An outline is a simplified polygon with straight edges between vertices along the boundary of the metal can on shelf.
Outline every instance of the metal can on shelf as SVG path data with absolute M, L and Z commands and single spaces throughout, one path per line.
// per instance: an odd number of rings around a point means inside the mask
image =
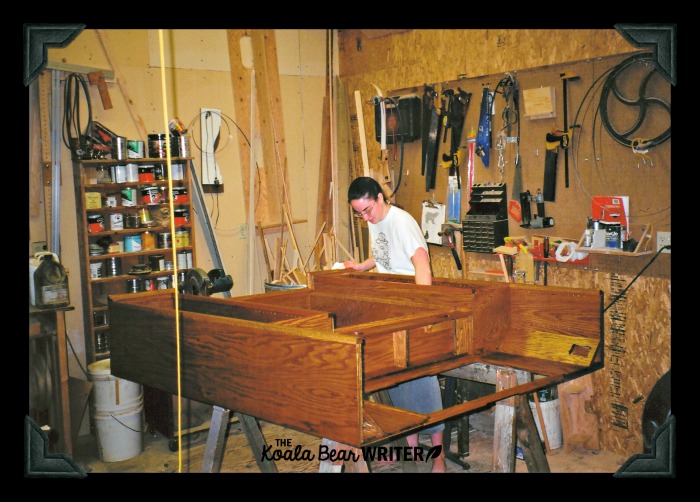
M 111 166 L 111 176 L 115 183 L 123 183 L 127 181 L 127 176 L 126 165 L 118 165 L 114 166 Z
M 142 241 L 140 235 L 133 235 L 131 236 L 126 236 L 124 240 L 124 248 L 125 252 L 137 252 L 142 250 Z
M 137 293 L 143 291 L 142 287 L 142 283 L 141 279 L 137 278 L 129 278 L 131 279 L 127 279 L 126 283 L 127 287 L 127 293 Z
M 134 229 L 139 227 L 140 221 L 140 217 L 136 214 L 127 214 L 124 218 L 124 228 L 129 229 Z
M 183 251 L 179 251 L 177 254 L 177 263 L 178 269 L 191 269 L 193 266 L 192 252 L 188 250 Z
M 90 264 L 90 275 L 91 279 L 96 279 L 100 278 L 104 276 L 104 265 L 103 261 L 91 261 Z
M 149 250 L 156 249 L 156 237 L 154 233 L 150 231 L 145 231 L 141 236 L 141 244 L 142 250 Z
M 113 230 L 123 230 L 124 228 L 124 224 L 123 215 L 120 213 L 114 213 L 110 215 L 110 229 Z
M 139 180 L 139 175 L 138 166 L 139 165 L 131 163 L 133 164 L 127 164 L 126 167 L 126 181 L 129 182 L 138 182 Z
M 144 186 L 140 187 L 141 195 L 141 200 L 142 204 L 151 205 L 160 204 L 160 195 L 158 186 L 153 185 L 151 186 Z
M 159 277 L 156 279 L 157 283 L 157 288 L 158 290 L 162 290 L 169 289 L 170 287 L 170 278 L 166 276 L 164 277 Z
M 155 164 L 153 169 L 155 181 L 159 181 L 166 180 L 168 179 L 167 174 L 167 166 L 163 164 L 157 164 L 156 166 Z
M 172 246 L 172 237 L 170 232 L 162 232 L 158 234 L 157 242 L 158 244 L 158 248 L 164 249 L 167 248 L 171 248 Z
M 138 167 L 139 179 L 140 182 L 150 182 L 155 181 L 154 169 L 154 165 L 142 165 Z
M 140 208 L 137 213 L 140 220 L 139 225 L 142 227 L 148 227 L 155 226 L 155 222 L 153 220 L 149 210 L 146 208 Z
M 189 224 L 189 210 L 185 208 L 178 208 L 174 210 L 174 222 L 176 226 L 183 226 Z
M 190 237 L 188 229 L 177 229 L 175 233 L 175 246 L 179 248 L 182 247 L 186 247 L 190 246 Z
M 171 166 L 171 175 L 173 180 L 182 180 L 184 177 L 184 165 L 181 163 L 172 163 Z
M 100 214 L 90 214 L 87 216 L 88 224 L 88 232 L 94 233 L 95 232 L 100 232 L 105 230 L 104 221 L 104 217 Z
M 145 153 L 144 142 L 139 140 L 127 140 L 127 152 L 129 158 L 143 158 Z
M 106 269 L 107 273 L 107 277 L 116 277 L 122 274 L 121 258 L 117 257 L 111 257 L 106 261 L 107 265 Z
M 108 331 L 101 331 L 95 334 L 95 352 L 99 354 L 109 352 L 109 348 Z
M 151 255 L 149 258 L 149 264 L 152 271 L 155 272 L 165 270 L 165 264 L 164 255 L 160 254 L 155 255 Z
M 137 192 L 135 188 L 126 188 L 121 190 L 121 205 L 126 207 L 135 206 L 138 204 L 137 197 Z
M 188 192 L 186 187 L 172 187 L 172 195 L 173 203 L 179 204 L 188 202 Z

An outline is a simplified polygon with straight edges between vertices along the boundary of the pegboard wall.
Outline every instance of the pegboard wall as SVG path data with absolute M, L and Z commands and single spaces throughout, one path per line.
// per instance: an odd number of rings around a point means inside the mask
M 579 239 L 591 214 L 592 197 L 600 195 L 627 195 L 630 199 L 630 233 L 638 240 L 642 225 L 652 223 L 655 230 L 670 230 L 671 151 L 670 130 L 671 85 L 654 67 L 651 56 L 625 55 L 501 74 L 430 84 L 437 95 L 434 104 L 439 110 L 446 92 L 465 92 L 471 95 L 460 138 L 461 213 L 468 211 L 470 175 L 473 183 L 506 183 L 509 200 L 520 202 L 516 180 L 516 154 L 520 156 L 520 188 L 534 195 L 545 186 L 545 163 L 548 147 L 548 134 L 563 136 L 565 107 L 570 134 L 567 148 L 561 142 L 556 150 L 556 172 L 551 200 L 544 203 L 545 216 L 554 218 L 554 225 L 549 228 L 530 229 L 521 227 L 521 223 L 509 216 L 509 236 L 540 234 Z M 452 141 L 450 128 L 446 134 L 439 133 L 435 189 L 426 189 L 425 175 L 421 173 L 423 150 L 422 139 L 403 144 L 403 157 L 399 143 L 389 144 L 387 150 L 389 169 L 394 184 L 400 179 L 400 185 L 395 188 L 395 203 L 409 211 L 420 221 L 423 200 L 446 202 L 448 173 Z M 474 156 L 473 167 L 468 165 L 467 137 L 471 131 L 478 131 L 481 105 L 485 87 L 490 90 L 493 99 L 488 168 L 479 155 Z M 518 97 L 518 109 L 506 101 L 500 81 L 509 77 L 514 80 Z M 424 94 L 425 84 L 414 87 L 387 91 L 385 96 L 396 97 Z M 538 209 L 533 201 L 530 211 L 537 215 Z M 625 104 L 624 100 L 635 101 L 635 105 Z M 504 148 L 499 150 L 499 134 Z M 564 103 L 564 85 L 568 97 Z

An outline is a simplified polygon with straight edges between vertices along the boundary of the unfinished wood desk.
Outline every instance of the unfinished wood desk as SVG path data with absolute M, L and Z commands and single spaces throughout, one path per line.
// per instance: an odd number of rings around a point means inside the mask
M 179 380 L 182 396 L 235 411 L 313 435 L 355 447 L 378 444 L 517 395 L 531 393 L 603 368 L 603 298 L 602 291 L 440 278 L 430 286 L 418 286 L 407 276 L 338 270 L 310 273 L 307 288 L 222 299 L 181 294 L 177 297 L 178 323 L 174 290 L 109 296 L 112 341 L 111 366 L 113 375 L 177 394 Z M 478 362 L 530 372 L 539 378 L 425 415 L 374 402 L 368 397 L 373 393 L 422 376 L 435 375 Z
M 39 423 L 38 426 L 47 425 L 55 426 L 59 433 L 58 450 L 72 456 L 72 445 L 70 411 L 68 379 L 68 365 L 66 343 L 65 312 L 75 310 L 72 306 L 48 309 L 39 309 L 30 305 L 29 309 L 30 327 L 29 337 L 30 345 L 30 372 L 34 361 L 33 355 L 37 353 L 33 349 L 40 349 L 36 346 L 43 340 L 48 342 L 41 352 L 43 357 L 47 358 L 46 364 L 50 365 L 53 382 L 58 384 L 59 392 L 52 391 L 51 396 L 51 405 L 49 409 L 48 424 Z M 33 330 L 31 322 L 33 318 L 39 321 L 39 330 Z

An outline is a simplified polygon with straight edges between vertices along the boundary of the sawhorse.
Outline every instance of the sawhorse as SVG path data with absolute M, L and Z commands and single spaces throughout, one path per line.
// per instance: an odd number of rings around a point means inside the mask
M 495 408 L 493 472 L 515 472 L 516 449 L 519 443 L 529 472 L 550 472 L 548 463 L 542 447 L 529 404 L 525 395 L 518 395 L 498 402 Z M 532 376 L 528 372 L 478 363 L 445 372 L 445 407 L 456 404 L 456 393 L 466 398 L 465 380 L 495 385 L 497 391 L 517 385 L 518 381 L 523 382 L 529 381 Z M 461 458 L 469 455 L 469 425 L 468 414 L 446 423 L 445 435 L 443 441 L 447 446 L 445 450 L 448 459 L 460 465 Z M 456 455 L 449 450 L 452 429 L 455 424 L 458 428 L 458 451 Z
M 213 411 L 201 472 L 206 473 L 218 473 L 221 467 L 226 439 L 226 433 L 231 411 L 217 406 L 213 406 Z M 276 473 L 277 471 L 274 461 L 263 458 L 263 450 L 265 446 L 265 441 L 257 420 L 253 417 L 236 412 L 235 414 L 250 445 L 257 463 L 261 471 L 265 473 Z

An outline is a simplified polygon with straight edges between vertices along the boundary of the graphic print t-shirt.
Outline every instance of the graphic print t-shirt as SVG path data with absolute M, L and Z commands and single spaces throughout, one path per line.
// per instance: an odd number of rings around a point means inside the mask
M 368 227 L 372 246 L 372 251 L 378 272 L 408 275 L 415 275 L 415 270 L 411 258 L 419 247 L 423 247 L 428 253 L 428 247 L 418 223 L 407 211 L 392 205 L 384 220 L 376 224 L 369 223 Z

